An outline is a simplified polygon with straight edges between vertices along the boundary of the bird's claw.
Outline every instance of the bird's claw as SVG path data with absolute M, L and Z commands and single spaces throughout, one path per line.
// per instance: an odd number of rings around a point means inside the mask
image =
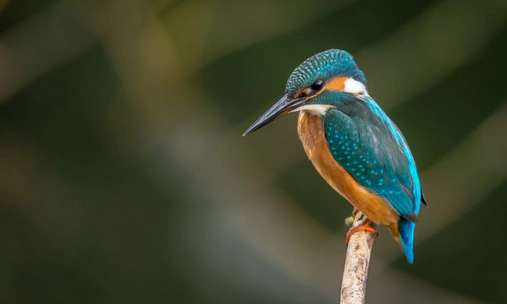
M 357 213 L 360 211 L 356 208 L 354 208 L 351 216 L 346 218 L 345 221 L 345 225 L 349 227 L 352 227 L 353 224 L 357 215 Z
M 348 230 L 346 238 L 346 245 L 348 245 L 351 237 L 354 233 L 361 231 L 367 231 L 373 234 L 375 238 L 378 237 L 378 233 L 376 228 L 377 224 L 368 219 L 369 218 L 364 217 L 361 222 L 358 226 L 352 227 Z

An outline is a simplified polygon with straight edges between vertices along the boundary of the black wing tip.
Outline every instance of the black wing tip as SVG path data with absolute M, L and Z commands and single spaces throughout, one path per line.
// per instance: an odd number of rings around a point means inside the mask
M 428 206 L 426 200 L 425 200 L 423 192 L 421 190 L 421 201 L 427 208 Z
M 407 215 L 400 215 L 404 218 L 410 221 L 410 222 L 417 223 L 417 215 L 414 213 Z

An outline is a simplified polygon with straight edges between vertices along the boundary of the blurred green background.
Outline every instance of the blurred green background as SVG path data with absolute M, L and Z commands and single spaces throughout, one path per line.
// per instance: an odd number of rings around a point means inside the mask
M 352 208 L 320 178 L 306 157 L 296 134 L 296 115 L 290 115 L 244 139 L 240 134 L 283 94 L 287 76 L 304 58 L 333 47 L 351 52 L 369 80 L 369 92 L 403 131 L 417 160 L 429 209 L 423 208 L 416 233 L 415 265 L 408 265 L 391 236 L 383 229 L 375 243 L 368 285 L 367 303 L 507 303 L 507 230 L 503 223 L 507 214 L 507 0 L 384 1 L 372 0 L 341 1 L 311 0 L 256 1 L 82 0 L 0 1 L 0 272 L 0 303 L 338 303 L 344 257 L 345 220 Z

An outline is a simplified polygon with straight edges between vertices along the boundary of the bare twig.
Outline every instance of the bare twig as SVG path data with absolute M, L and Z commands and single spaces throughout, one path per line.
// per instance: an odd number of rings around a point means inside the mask
M 370 259 L 370 255 L 375 237 L 372 233 L 365 231 L 359 231 L 351 235 L 347 249 L 341 289 L 341 304 L 360 304 L 365 303 L 367 277 Z M 359 211 L 353 219 L 352 227 L 357 227 L 364 221 L 364 215 Z M 376 230 L 376 225 L 372 223 L 375 227 Z

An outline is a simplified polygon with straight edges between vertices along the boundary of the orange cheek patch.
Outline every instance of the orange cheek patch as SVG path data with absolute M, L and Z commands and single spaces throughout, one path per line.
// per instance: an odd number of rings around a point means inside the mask
M 294 98 L 297 98 L 302 97 L 306 95 L 305 89 L 302 89 L 298 90 L 294 96 Z
M 323 89 L 326 90 L 339 91 L 343 91 L 345 87 L 345 81 L 349 78 L 347 77 L 335 77 L 330 81 L 325 84 Z

